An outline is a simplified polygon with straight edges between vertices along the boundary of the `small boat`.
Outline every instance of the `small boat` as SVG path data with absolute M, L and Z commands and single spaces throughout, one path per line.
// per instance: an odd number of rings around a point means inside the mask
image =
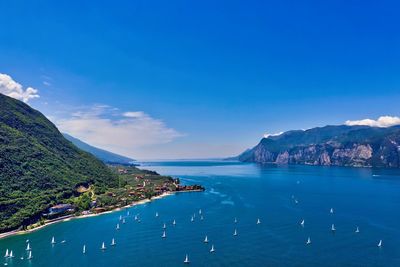
M 120 215 L 119 218 L 120 221 L 122 221 L 122 215 Z
M 85 254 L 86 254 L 86 245 L 83 245 L 83 248 L 82 253 Z
M 202 210 L 200 208 L 199 212 L 200 216 L 202 214 Z
M 117 222 L 116 229 L 117 230 L 121 229 L 120 228 L 119 222 L 118 224 Z
M 237 235 L 237 230 L 235 228 L 233 235 L 233 236 L 237 236 L 238 234 Z
M 7 258 L 9 257 L 9 250 L 7 249 L 4 257 Z
M 194 222 L 194 217 L 192 215 L 191 220 L 191 222 Z
M 382 247 L 383 243 L 382 245 L 382 240 L 380 240 L 377 246 L 380 247 Z
M 234 223 L 237 223 L 237 218 L 235 216 L 234 221 Z
M 66 240 L 63 240 L 59 243 L 63 244 L 66 243 Z
M 128 212 L 127 210 L 127 216 L 131 215 L 130 214 L 129 210 Z
M 208 238 L 206 234 L 204 241 L 204 243 L 208 243 L 208 241 L 209 243 Z
M 300 224 L 302 226 L 304 226 L 305 222 L 305 220 L 303 219 Z
M 336 229 L 334 224 L 332 224 L 331 229 L 332 232 L 336 231 Z
M 331 215 L 332 214 L 334 213 L 334 209 L 332 207 L 330 210 Z
M 54 244 L 52 245 L 56 244 L 54 236 L 53 235 L 51 242 L 51 244 Z
M 106 247 L 104 242 L 103 241 L 101 248 L 101 250 L 106 250 Z
M 306 242 L 307 245 L 311 244 L 311 240 L 309 236 Z
M 294 200 L 295 204 L 298 204 L 300 202 L 296 199 Z
M 173 224 L 175 227 L 176 223 L 175 219 L 174 218 L 172 225 Z
M 111 246 L 115 246 L 116 244 L 116 243 L 114 238 L 112 238 Z
M 26 249 L 28 251 L 30 251 L 31 250 L 30 243 L 28 243 Z
M 21 255 L 20 260 L 24 260 L 24 257 L 22 256 Z
M 355 233 L 359 233 L 360 231 L 359 232 L 359 227 L 357 225 L 355 232 Z
M 32 251 L 29 251 L 29 254 L 27 259 L 30 260 L 33 258 L 32 253 Z
M 134 217 L 135 222 L 137 219 L 138 221 L 138 216 L 136 214 Z
M 125 218 L 123 218 L 122 223 L 123 224 L 125 224 L 126 223 Z
M 259 220 L 258 218 L 256 224 L 261 224 L 260 218 Z
M 189 264 L 190 263 L 189 258 L 187 253 L 184 261 L 185 264 Z
M 13 251 L 11 249 L 9 256 L 9 258 L 14 258 Z
M 166 229 L 166 224 L 164 222 L 163 227 L 163 229 Z
M 157 211 L 155 214 L 155 217 L 159 217 L 159 215 Z
M 163 231 L 162 238 L 166 238 L 166 231 Z
M 210 254 L 211 253 L 215 252 L 214 245 L 212 245 L 210 250 Z

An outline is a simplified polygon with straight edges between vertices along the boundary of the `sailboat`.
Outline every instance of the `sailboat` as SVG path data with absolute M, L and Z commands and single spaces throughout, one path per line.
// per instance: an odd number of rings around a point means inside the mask
M 138 216 L 136 214 L 134 218 L 135 221 L 138 220 Z
M 173 224 L 175 227 L 176 223 L 175 219 L 174 218 L 172 225 Z
M 311 240 L 309 236 L 306 242 L 307 245 L 311 244 Z
M 164 222 L 163 227 L 163 229 L 166 229 L 166 224 Z
M 163 231 L 162 238 L 166 238 L 166 231 Z
M 210 254 L 211 253 L 215 252 L 214 245 L 212 245 L 210 250 Z
M 200 208 L 199 212 L 200 216 L 202 214 L 202 210 Z
M 117 230 L 121 229 L 120 228 L 119 222 L 118 224 L 117 222 L 116 229 Z
M 13 258 L 14 257 L 13 252 L 11 249 L 9 256 L 9 258 Z
M 191 220 L 191 222 L 194 222 L 194 217 L 192 215 Z
M 233 236 L 237 236 L 238 234 L 237 235 L 237 230 L 235 228 L 233 235 Z
M 332 207 L 330 210 L 331 215 L 332 214 L 334 213 L 334 209 Z
M 336 231 L 336 229 L 334 224 L 332 224 L 331 229 L 332 232 Z
M 206 234 L 204 241 L 204 243 L 208 243 L 208 241 L 209 243 L 208 238 Z
M 83 251 L 82 249 L 83 254 L 86 254 L 86 245 L 83 245 Z
M 200 220 L 204 220 L 203 216 L 201 214 Z
M 131 215 L 130 214 L 129 210 L 128 212 L 127 210 L 127 216 Z
M 235 216 L 234 221 L 234 223 L 237 223 L 237 218 Z
M 359 232 L 359 227 L 357 225 L 355 232 L 355 233 L 359 233 L 360 231 Z
M 185 264 L 189 264 L 190 263 L 189 258 L 187 253 L 184 261 Z
M 31 250 L 30 243 L 27 243 L 27 245 L 26 250 L 29 251 Z
M 377 246 L 380 247 L 382 247 L 383 243 L 382 245 L 382 240 L 380 240 Z
M 122 215 L 120 215 L 119 218 L 120 221 L 122 221 Z
M 155 214 L 155 217 L 159 217 L 159 215 L 157 211 Z
M 101 250 L 105 250 L 106 248 L 105 243 L 103 241 L 101 248 Z
M 126 223 L 125 218 L 123 218 L 122 223 L 125 224 Z
M 4 257 L 7 258 L 9 257 L 9 250 L 7 249 Z
M 300 202 L 296 199 L 294 200 L 295 204 L 298 204 Z
M 32 253 L 32 251 L 29 251 L 29 255 L 27 259 L 29 260 L 33 258 Z
M 56 244 L 54 236 L 53 235 L 51 242 L 51 244 L 54 244 L 52 245 Z
M 300 224 L 302 225 L 300 226 L 304 226 L 305 222 L 305 220 L 303 219 Z
M 260 219 L 257 219 L 257 220 L 256 224 L 260 224 L 261 223 Z
M 112 238 L 111 246 L 115 246 L 116 244 L 116 243 L 114 238 Z

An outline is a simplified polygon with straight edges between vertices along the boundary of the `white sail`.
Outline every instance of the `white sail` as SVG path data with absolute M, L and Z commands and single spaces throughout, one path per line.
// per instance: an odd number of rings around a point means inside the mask
M 334 213 L 334 209 L 332 207 L 330 210 L 331 215 L 332 214 Z
M 11 249 L 9 256 L 11 258 L 15 257 L 13 255 L 13 251 Z
M 51 244 L 55 244 L 55 242 L 56 244 L 55 239 L 53 235 L 51 242 Z
M 256 224 L 260 224 L 261 223 L 260 219 L 257 219 L 257 220 Z
M 166 224 L 164 222 L 163 227 L 163 229 L 166 229 Z
M 84 255 L 86 252 L 86 245 L 83 245 L 83 250 L 82 251 Z
M 163 231 L 162 238 L 166 238 L 166 233 L 167 232 Z
M 120 228 L 120 226 L 117 222 L 116 229 L 117 230 L 121 229 Z
M 211 253 L 215 252 L 214 245 L 213 244 L 210 251 Z
M 333 224 L 332 223 L 331 229 L 332 231 L 336 231 L 335 225 Z
M 6 258 L 9 257 L 9 250 L 7 249 L 4 257 Z
M 31 250 L 30 243 L 28 243 L 26 249 L 27 251 Z
M 174 219 L 172 224 L 175 225 L 176 225 L 176 220 Z
M 101 248 L 101 250 L 105 250 L 106 248 L 105 243 L 103 241 Z
M 115 246 L 116 244 L 116 243 L 114 238 L 112 238 L 111 246 Z
M 311 240 L 309 236 L 306 242 L 306 244 L 311 244 Z
M 155 214 L 155 217 L 158 217 L 159 215 L 157 211 Z
M 120 215 L 119 218 L 120 222 L 122 219 L 122 215 Z
M 191 220 L 192 223 L 194 221 L 194 217 L 192 215 Z
M 234 221 L 234 223 L 237 223 L 237 218 L 235 216 Z
M 187 253 L 184 261 L 184 263 L 188 264 L 189 262 L 190 264 L 189 258 Z
M 359 233 L 360 231 L 359 232 L 359 227 L 357 225 L 355 232 L 355 233 Z
M 204 220 L 203 216 L 201 214 L 200 220 Z
M 29 255 L 27 259 L 29 259 L 29 260 L 33 258 L 32 253 L 32 251 L 29 251 Z
M 125 218 L 123 218 L 122 223 L 125 224 L 126 223 Z
M 237 233 L 237 230 L 235 228 L 233 235 L 235 236 L 239 235 Z
M 208 238 L 206 234 L 204 241 L 204 243 L 208 243 Z
M 200 216 L 202 214 L 202 210 L 200 208 L 199 212 Z
M 382 247 L 382 240 L 380 240 L 377 246 L 380 247 Z
M 302 225 L 300 226 L 304 226 L 305 222 L 305 220 L 303 219 L 300 224 Z

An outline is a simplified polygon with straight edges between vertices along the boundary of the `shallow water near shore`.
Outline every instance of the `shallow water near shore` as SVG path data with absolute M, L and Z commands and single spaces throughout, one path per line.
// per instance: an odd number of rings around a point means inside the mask
M 0 240 L 0 253 L 4 254 L 6 249 L 13 250 L 15 257 L 11 259 L 1 259 L 0 264 L 5 263 L 12 266 L 182 266 L 185 254 L 189 254 L 190 266 L 400 266 L 400 171 L 348 168 L 301 166 L 281 167 L 218 161 L 184 161 L 176 162 L 145 162 L 143 168 L 154 170 L 162 174 L 180 177 L 184 184 L 200 183 L 206 187 L 206 192 L 180 193 L 142 205 L 104 215 L 54 224 L 29 234 L 13 236 Z M 26 260 L 26 239 L 30 240 L 34 259 Z M 167 227 L 165 239 L 161 238 L 164 221 Z M 125 225 L 119 222 L 119 215 L 126 217 Z M 103 241 L 108 249 L 103 251 L 99 250 Z M 383 239 L 383 247 L 377 248 L 379 239 Z M 140 223 L 134 220 L 134 214 L 139 214 Z M 309 236 L 313 242 L 309 245 L 304 244 Z M 56 240 L 56 245 L 50 245 L 52 235 Z M 209 253 L 212 243 L 215 247 L 215 253 Z M 336 230 L 333 234 L 330 228 L 334 222 Z M 110 246 L 112 238 L 117 242 L 116 246 Z M 86 244 L 86 254 L 82 253 L 82 246 Z M 303 228 L 299 223 L 302 219 L 306 220 Z M 208 244 L 203 242 L 206 234 L 209 240 Z M 354 233 L 357 225 L 361 233 Z M 232 236 L 236 228 L 239 235 Z M 200 208 L 204 219 L 200 220 Z M 114 228 L 120 223 L 120 231 Z M 193 223 L 190 217 L 196 214 Z M 262 223 L 255 224 L 259 217 Z M 176 226 L 171 224 L 176 219 Z M 330 213 L 332 207 L 335 213 Z

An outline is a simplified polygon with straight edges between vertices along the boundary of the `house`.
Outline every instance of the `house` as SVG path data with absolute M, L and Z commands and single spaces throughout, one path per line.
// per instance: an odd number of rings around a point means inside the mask
M 49 209 L 49 215 L 57 214 L 59 213 L 63 213 L 68 211 L 72 211 L 76 208 L 73 205 L 69 204 L 59 204 L 54 206 L 50 208 Z

